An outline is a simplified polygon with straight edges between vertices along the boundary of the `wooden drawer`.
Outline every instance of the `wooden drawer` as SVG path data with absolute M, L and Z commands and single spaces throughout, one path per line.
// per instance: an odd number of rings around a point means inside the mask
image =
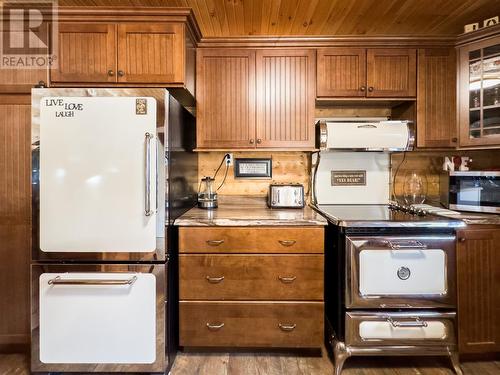
M 317 348 L 322 346 L 324 336 L 323 302 L 306 302 L 302 303 L 280 302 L 269 303 L 259 302 L 206 302 L 180 301 L 180 345 L 198 347 L 260 347 Z
M 294 253 L 324 253 L 324 231 L 323 227 L 181 227 L 179 230 L 179 252 L 184 253 Z
M 226 300 L 323 300 L 323 275 L 324 259 L 323 255 L 221 255 L 217 254 L 207 255 L 188 254 L 179 256 L 180 300 Z

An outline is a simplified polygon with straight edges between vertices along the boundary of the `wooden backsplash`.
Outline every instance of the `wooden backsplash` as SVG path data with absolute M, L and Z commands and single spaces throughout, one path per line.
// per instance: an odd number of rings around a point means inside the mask
M 403 158 L 403 153 L 393 154 L 391 158 L 392 169 L 391 192 L 401 199 L 403 195 L 403 188 L 406 172 L 416 171 L 427 177 L 428 203 L 435 203 L 439 201 L 439 195 L 440 191 L 439 180 L 445 156 L 451 157 L 457 155 L 471 157 L 470 170 L 495 170 L 500 169 L 500 150 L 451 151 L 420 152 L 408 152 L 402 164 Z M 394 178 L 397 171 L 396 179 Z
M 311 157 L 309 152 L 261 152 L 243 151 L 239 152 L 231 152 L 234 158 L 272 158 L 272 179 L 234 178 L 234 165 L 229 167 L 227 177 L 224 186 L 217 192 L 221 195 L 234 195 L 267 196 L 270 183 L 300 183 L 304 185 L 305 193 L 307 195 L 310 189 L 310 163 Z M 199 179 L 205 176 L 213 176 L 222 159 L 226 152 L 199 152 L 198 157 L 198 175 Z M 225 166 L 223 165 L 218 174 L 216 180 L 216 188 L 220 185 L 224 176 Z

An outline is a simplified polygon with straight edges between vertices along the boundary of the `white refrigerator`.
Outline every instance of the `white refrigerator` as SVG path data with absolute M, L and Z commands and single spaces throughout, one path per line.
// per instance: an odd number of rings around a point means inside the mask
M 164 89 L 80 89 L 33 89 L 32 144 L 33 229 L 32 261 L 32 371 L 55 372 L 164 372 L 170 367 L 169 348 L 175 334 L 172 319 L 167 312 L 174 311 L 175 289 L 166 281 L 174 276 L 175 257 L 170 226 L 177 215 L 193 206 L 196 201 L 196 155 L 192 152 L 195 142 L 194 118 Z M 181 178 L 183 189 L 170 185 Z

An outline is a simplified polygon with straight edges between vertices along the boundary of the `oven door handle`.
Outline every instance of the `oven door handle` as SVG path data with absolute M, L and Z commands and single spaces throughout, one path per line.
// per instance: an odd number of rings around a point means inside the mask
M 392 319 L 392 317 L 387 317 L 387 322 L 388 322 L 395 328 L 423 328 L 428 326 L 427 322 L 422 320 L 418 317 L 411 318 L 415 320 L 411 321 L 400 321 Z
M 422 250 L 427 249 L 427 245 L 426 245 L 419 241 L 413 240 L 397 241 L 393 241 L 389 240 L 388 243 L 391 249 L 394 250 L 406 250 L 404 249 L 412 250 L 410 249 Z
M 63 279 L 59 276 L 54 278 L 47 281 L 49 285 L 132 285 L 137 281 L 137 276 L 134 276 L 128 279 Z

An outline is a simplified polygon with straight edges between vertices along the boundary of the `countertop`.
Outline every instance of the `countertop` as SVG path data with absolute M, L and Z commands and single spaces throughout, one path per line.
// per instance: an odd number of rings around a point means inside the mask
M 208 210 L 196 208 L 191 209 L 174 221 L 174 225 L 179 226 L 323 226 L 327 225 L 327 221 L 318 213 L 311 208 L 307 206 L 302 209 L 272 209 L 268 208 L 264 197 L 224 196 L 219 196 L 218 208 L 213 210 Z
M 432 205 L 428 205 L 424 204 L 415 206 L 423 208 L 436 215 L 452 219 L 462 220 L 466 225 L 500 225 L 500 215 L 491 213 L 481 213 L 460 211 L 456 211 L 450 210 Z

